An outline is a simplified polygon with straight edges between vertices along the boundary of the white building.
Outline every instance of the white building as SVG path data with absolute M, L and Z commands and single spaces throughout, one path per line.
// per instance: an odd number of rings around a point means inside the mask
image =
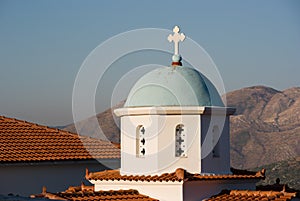
M 86 137 L 80 136 L 76 134 L 65 131 L 11 118 L 0 116 L 0 194 L 5 195 L 10 194 L 26 196 L 39 192 L 41 188 L 45 185 L 53 192 L 61 191 L 72 185 L 76 185 L 81 182 L 86 168 L 96 171 L 108 169 L 108 167 L 118 168 L 120 164 L 120 153 L 118 148 L 114 147 L 111 143 Z
M 229 116 L 234 113 L 235 109 L 225 107 L 217 91 L 213 85 L 204 75 L 192 68 L 181 66 L 181 58 L 178 52 L 178 42 L 184 40 L 184 35 L 179 33 L 179 27 L 174 27 L 175 35 L 170 35 L 168 39 L 175 42 L 175 51 L 172 66 L 159 68 L 147 73 L 139 79 L 131 90 L 124 107 L 115 110 L 115 114 L 121 118 L 121 169 L 107 170 L 99 172 L 92 172 L 86 171 L 86 179 L 95 185 L 88 187 L 84 186 L 78 187 L 71 187 L 65 191 L 56 194 L 48 193 L 45 188 L 43 193 L 32 197 L 45 197 L 53 199 L 78 200 L 128 200 L 132 201 L 139 200 L 152 201 L 156 200 L 167 201 L 231 200 L 291 200 L 297 195 L 293 193 L 266 191 L 255 191 L 257 182 L 265 177 L 265 170 L 254 172 L 230 169 L 229 122 Z
M 121 118 L 121 170 L 115 170 L 92 173 L 87 172 L 86 178 L 95 185 L 95 191 L 106 190 L 135 189 L 141 193 L 160 200 L 201 200 L 219 193 L 223 189 L 255 189 L 255 183 L 264 177 L 263 173 L 240 175 L 232 174 L 230 167 L 229 122 L 229 116 L 233 114 L 236 109 L 225 107 L 214 85 L 202 74 L 193 68 L 181 66 L 181 58 L 178 52 L 178 42 L 184 40 L 184 35 L 179 33 L 179 29 L 175 26 L 173 35 L 169 35 L 169 40 L 175 42 L 175 52 L 172 65 L 156 69 L 146 74 L 138 80 L 131 90 L 124 107 L 115 110 L 115 114 Z

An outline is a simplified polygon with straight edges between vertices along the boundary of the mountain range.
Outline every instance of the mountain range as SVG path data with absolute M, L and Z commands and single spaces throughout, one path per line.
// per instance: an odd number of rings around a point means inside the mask
M 260 86 L 254 86 L 227 93 L 226 96 L 228 106 L 237 108 L 234 116 L 231 117 L 231 165 L 237 168 L 251 168 L 286 160 L 291 158 L 295 158 L 300 155 L 300 87 L 296 87 L 280 91 L 268 87 Z
M 296 87 L 280 91 L 274 89 L 269 87 L 261 86 L 253 86 L 229 92 L 223 96 L 223 100 L 227 102 L 227 106 L 236 108 L 236 113 L 231 118 L 230 130 L 231 152 L 231 165 L 236 168 L 245 169 L 254 168 L 294 158 L 300 157 L 300 87 Z M 124 106 L 124 100 L 117 105 L 101 113 L 97 114 L 97 118 L 100 126 L 107 139 L 116 143 L 120 142 L 119 120 L 114 116 L 112 111 L 116 108 Z M 89 118 L 78 123 L 81 128 L 78 133 L 94 137 L 97 137 L 95 132 L 97 125 Z M 62 128 L 72 132 L 77 132 L 73 123 Z

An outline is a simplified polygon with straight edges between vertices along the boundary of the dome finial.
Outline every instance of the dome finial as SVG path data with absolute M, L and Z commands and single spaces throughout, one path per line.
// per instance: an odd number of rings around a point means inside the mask
M 175 26 L 173 29 L 174 34 L 172 35 L 171 33 L 168 37 L 168 41 L 170 42 L 174 42 L 174 55 L 172 57 L 172 66 L 181 66 L 181 57 L 179 53 L 179 42 L 184 40 L 185 39 L 185 35 L 183 33 L 179 33 L 180 30 L 178 26 Z

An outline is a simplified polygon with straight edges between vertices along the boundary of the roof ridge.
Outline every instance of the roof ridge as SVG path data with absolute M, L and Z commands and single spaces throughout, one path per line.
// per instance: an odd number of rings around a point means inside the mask
M 233 190 L 223 189 L 219 194 L 211 196 L 211 198 L 205 200 L 210 201 L 229 200 L 275 200 L 273 201 L 278 200 L 287 201 L 292 199 L 292 198 L 297 196 L 297 192 L 290 193 L 279 191 L 275 191 L 269 190 L 271 191 L 255 190 L 236 190 L 238 189 Z
M 261 179 L 265 178 L 263 174 L 259 171 L 255 174 L 250 175 L 244 174 L 246 175 L 236 174 L 231 174 L 209 175 L 203 175 L 196 173 L 190 173 L 185 170 L 186 169 L 181 168 L 177 168 L 174 172 L 163 173 L 159 175 L 122 175 L 121 176 L 119 168 L 118 170 L 108 170 L 97 172 L 92 172 L 90 173 L 87 169 L 86 172 L 85 178 L 88 180 L 122 180 L 127 181 L 125 180 L 146 181 L 155 181 L 153 182 L 160 181 L 177 181 L 179 182 L 184 181 L 184 182 L 189 180 L 191 181 L 202 180 L 212 180 L 235 179 Z
M 137 190 L 135 189 L 130 189 L 108 190 L 103 190 L 95 191 L 94 188 L 93 189 L 83 190 L 82 185 L 80 186 L 71 186 L 66 190 L 61 192 L 55 193 L 50 193 L 46 191 L 46 187 L 43 187 L 42 193 L 36 195 L 32 195 L 29 197 L 34 198 L 45 198 L 59 200 L 81 200 L 81 198 L 84 198 L 84 200 L 145 200 L 150 201 L 158 200 L 142 194 Z M 84 186 L 86 187 L 94 187 L 92 186 Z
M 297 194 L 294 192 L 295 193 L 291 192 L 276 191 L 272 190 L 265 191 L 261 190 L 230 190 L 230 194 L 235 195 L 241 194 L 242 195 L 248 195 L 249 193 L 257 195 L 265 195 L 269 196 L 274 195 L 291 195 L 295 196 Z
M 25 121 L 18 119 L 0 116 L 0 124 L 1 140 L 3 140 L 4 146 L 0 154 L 0 163 L 15 162 L 40 161 L 63 160 L 83 160 L 117 158 L 121 157 L 119 149 L 109 142 L 100 139 L 83 136 L 78 134 L 56 128 L 52 128 L 47 126 Z M 38 148 L 39 152 L 35 152 Z
M 8 116 L 1 115 L 0 117 L 2 120 L 6 120 L 13 121 L 17 123 L 26 124 L 30 126 L 35 127 L 43 128 L 47 130 L 59 132 L 62 132 L 66 134 L 74 135 L 85 138 L 92 138 L 88 136 L 84 136 L 77 134 L 79 133 L 75 133 L 61 129 L 56 128 L 47 126 L 48 125 L 44 125 L 33 122 L 28 121 L 24 120 L 11 117 L 6 117 Z M 97 139 L 103 141 L 105 140 L 99 139 Z
M 17 123 L 25 124 L 35 127 L 41 127 L 45 128 L 54 129 L 58 130 L 59 129 L 48 127 L 50 126 L 42 125 L 37 123 L 24 120 L 10 117 L 5 116 L 1 115 L 3 116 L 0 116 L 3 120 L 8 120 L 13 121 Z

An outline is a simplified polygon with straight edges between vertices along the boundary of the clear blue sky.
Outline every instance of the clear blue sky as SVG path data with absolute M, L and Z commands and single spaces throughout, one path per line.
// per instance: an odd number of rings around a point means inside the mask
M 18 1 L 12 0 L 0 0 L 0 90 L 1 94 L 0 105 L 0 115 L 19 118 L 47 125 L 64 125 L 72 121 L 72 89 L 76 75 L 84 59 L 94 48 L 107 39 L 119 33 L 134 29 L 151 27 L 156 28 L 171 29 L 176 24 L 180 25 L 183 32 L 202 46 L 210 55 L 218 67 L 225 84 L 226 90 L 229 91 L 252 85 L 265 85 L 281 90 L 300 85 L 300 1 L 295 0 L 279 1 L 275 0 L 257 1 L 124 1 L 117 1 L 39 0 Z M 100 103 L 97 107 L 101 110 L 108 106 L 104 103 Z

